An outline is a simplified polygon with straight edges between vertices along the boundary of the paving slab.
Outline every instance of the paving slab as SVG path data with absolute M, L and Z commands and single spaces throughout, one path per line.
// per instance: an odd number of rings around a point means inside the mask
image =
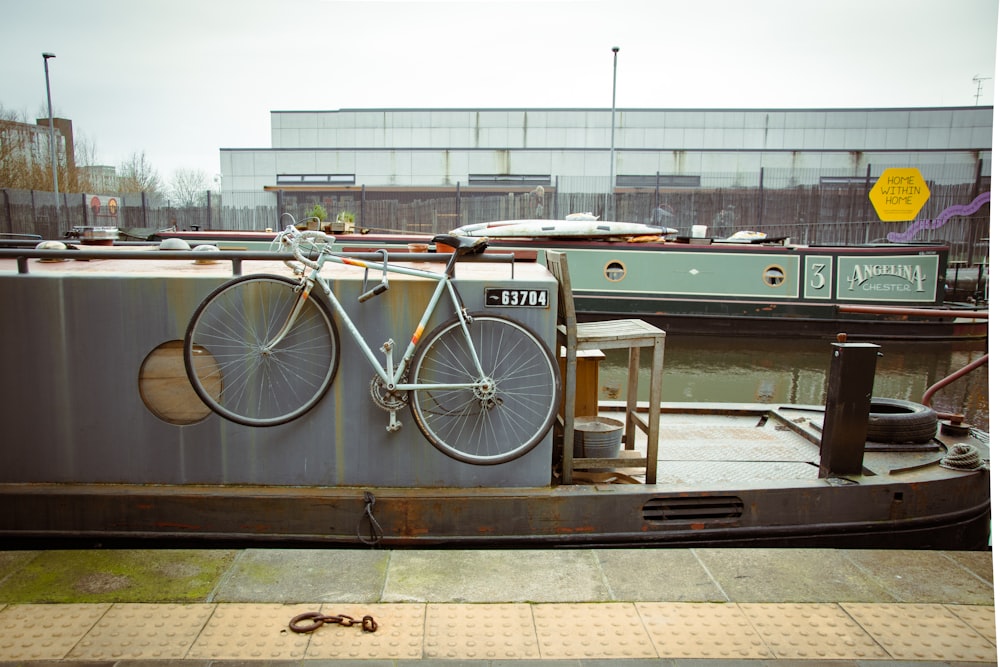
M 0 614 L 0 661 L 49 660 L 61 660 L 91 629 L 109 609 L 110 604 L 71 604 L 60 606 L 58 615 L 53 614 L 51 605 L 29 604 L 6 607 Z
M 603 549 L 595 551 L 613 600 L 625 601 L 725 602 L 727 596 L 701 562 L 690 549 Z
M 840 605 L 833 603 L 777 603 L 741 603 L 740 607 L 776 658 L 788 660 L 832 660 L 885 659 L 891 656 Z
M 995 661 L 997 657 L 997 647 L 960 618 L 947 613 L 945 605 L 929 604 L 894 604 L 890 605 L 846 603 L 843 607 L 856 621 L 864 625 L 866 633 L 881 645 L 894 659 L 909 660 Z M 930 617 L 934 619 L 933 623 L 927 622 Z
M 214 609 L 211 605 L 125 603 L 113 605 L 67 656 L 71 659 L 90 660 L 149 659 L 183 659 Z
M 213 595 L 215 602 L 279 602 L 283 603 L 306 602 L 377 602 L 382 595 L 390 552 L 373 550 L 327 549 L 247 549 L 240 555 Z
M 366 632 L 359 626 L 348 627 L 328 624 L 312 633 L 305 657 L 309 660 L 335 659 L 364 660 L 395 660 L 420 659 L 424 652 L 424 641 L 426 604 L 362 604 L 330 603 L 322 605 L 321 612 L 328 616 L 348 616 L 354 619 L 362 619 L 366 616 L 371 616 L 377 624 L 376 632 Z M 368 667 L 374 667 L 373 663 L 363 662 Z
M 0 585 L 14 573 L 33 559 L 41 552 L 37 551 L 0 551 Z
M 206 600 L 236 556 L 236 550 L 173 549 L 155 550 L 110 550 L 56 550 L 39 553 L 16 570 L 16 576 L 9 576 L 0 583 L 0 601 L 12 603 L 171 602 L 197 602 Z
M 692 550 L 732 602 L 755 602 L 794 603 L 847 601 L 870 602 L 892 602 L 895 598 L 880 585 L 880 581 L 846 557 L 843 551 L 831 549 L 758 549 L 701 548 Z
M 949 552 L 923 552 L 880 550 L 853 551 L 845 550 L 840 553 L 864 570 L 866 574 L 892 595 L 891 601 L 914 603 L 935 602 L 943 603 L 992 604 L 994 600 L 994 592 L 991 574 L 989 580 L 984 579 L 985 567 L 982 557 L 974 558 L 970 556 L 960 560 L 975 567 L 975 571 L 964 566 Z M 843 597 L 842 601 L 861 601 Z
M 606 601 L 611 597 L 603 578 L 601 568 L 592 549 L 579 550 L 421 550 L 392 552 L 383 598 L 384 602 L 558 602 L 588 600 Z

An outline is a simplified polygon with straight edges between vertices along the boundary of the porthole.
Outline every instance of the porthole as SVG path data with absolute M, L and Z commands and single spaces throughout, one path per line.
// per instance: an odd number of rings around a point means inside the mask
M 147 355 L 140 368 L 138 380 L 138 387 L 141 398 L 148 409 L 159 418 L 171 424 L 184 425 L 195 423 L 210 415 L 210 410 L 201 400 L 191 386 L 186 373 L 183 356 L 183 341 L 173 340 L 162 344 Z M 210 365 L 218 369 L 218 364 L 206 350 L 201 350 L 200 363 Z
M 762 277 L 764 284 L 770 287 L 779 287 L 784 283 L 786 276 L 784 269 L 782 267 L 775 265 L 770 265 L 764 271 Z
M 627 272 L 625 266 L 620 261 L 614 260 L 606 264 L 604 268 L 604 274 L 607 279 L 612 282 L 619 282 L 625 278 Z

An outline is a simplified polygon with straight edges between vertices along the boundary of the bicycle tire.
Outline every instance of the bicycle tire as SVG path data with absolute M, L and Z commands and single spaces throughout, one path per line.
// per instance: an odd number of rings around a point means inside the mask
M 538 335 L 518 322 L 501 316 L 480 313 L 472 315 L 469 330 L 485 373 L 496 384 L 489 391 L 464 389 L 416 389 L 411 392 L 410 401 L 411 412 L 423 435 L 438 449 L 451 458 L 474 465 L 494 465 L 514 460 L 532 450 L 549 431 L 555 419 L 561 389 L 560 374 L 553 352 Z M 480 381 L 457 317 L 434 329 L 421 343 L 411 363 L 411 384 L 438 384 Z
M 312 293 L 294 324 L 281 343 L 266 353 L 261 347 L 279 331 L 301 295 L 296 289 L 298 282 L 283 276 L 251 275 L 236 278 L 220 286 L 204 299 L 191 318 L 184 340 L 184 358 L 186 371 L 193 388 L 204 403 L 217 414 L 236 423 L 251 426 L 273 426 L 291 421 L 305 414 L 321 400 L 331 385 L 339 363 L 339 333 L 326 305 Z

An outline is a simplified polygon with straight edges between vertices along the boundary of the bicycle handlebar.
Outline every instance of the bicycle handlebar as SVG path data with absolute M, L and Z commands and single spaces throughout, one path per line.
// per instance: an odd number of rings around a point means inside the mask
M 287 243 L 297 261 L 304 265 L 314 269 L 319 267 L 319 263 L 306 256 L 302 251 L 300 247 L 302 243 L 314 239 L 326 239 L 327 235 L 320 231 L 300 231 L 296 229 L 294 225 L 290 225 L 278 235 L 278 239 L 283 243 Z

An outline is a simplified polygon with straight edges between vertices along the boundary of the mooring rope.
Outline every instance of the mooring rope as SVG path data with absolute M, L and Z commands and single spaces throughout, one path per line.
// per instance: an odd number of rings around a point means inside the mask
M 364 492 L 365 506 L 357 528 L 357 535 L 360 541 L 365 544 L 371 546 L 375 546 L 381 543 L 383 536 L 383 531 L 380 525 L 374 516 L 373 510 L 376 500 L 374 494 L 368 491 Z M 369 537 L 362 536 L 362 525 L 367 518 Z
M 941 459 L 940 465 L 945 468 L 962 471 L 972 471 L 985 469 L 986 465 L 982 459 L 977 448 L 965 443 L 958 443 L 951 448 L 945 457 Z

